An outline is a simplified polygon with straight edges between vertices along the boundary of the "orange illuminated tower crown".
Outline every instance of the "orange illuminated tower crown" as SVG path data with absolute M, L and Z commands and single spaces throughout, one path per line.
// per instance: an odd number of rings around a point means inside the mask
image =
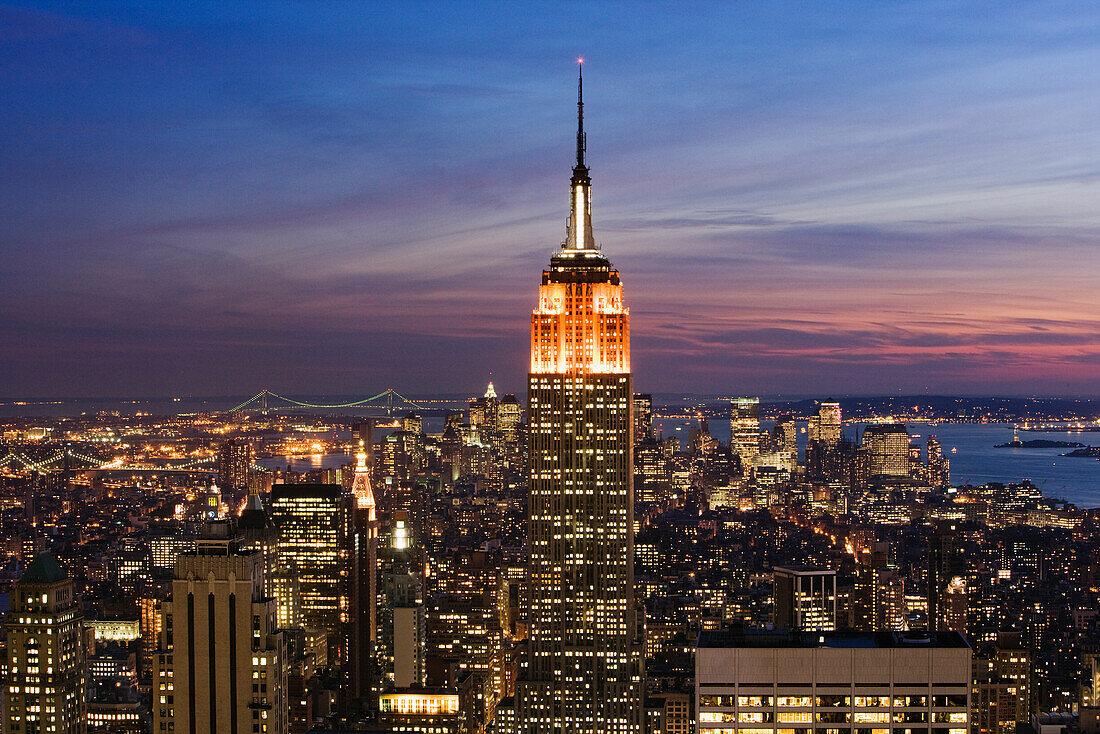
M 633 592 L 633 481 L 632 378 L 630 373 L 629 312 L 623 305 L 621 279 L 595 242 L 591 221 L 591 183 L 584 159 L 583 102 L 578 88 L 577 162 L 571 180 L 571 213 L 566 238 L 542 275 L 538 304 L 532 315 L 532 352 L 528 388 L 528 457 L 529 461 L 527 602 L 530 640 L 523 674 L 517 689 L 517 718 L 524 733 L 640 734 L 642 727 L 643 662 Z
M 591 180 L 584 159 L 586 140 L 583 128 L 582 86 L 579 79 L 578 105 L 577 161 L 571 181 L 571 211 L 566 239 L 559 252 L 552 257 L 550 269 L 543 272 L 538 304 L 532 315 L 532 337 L 531 374 L 628 374 L 630 370 L 629 327 L 629 310 L 623 306 L 622 285 L 618 273 L 603 255 L 595 241 L 591 218 Z

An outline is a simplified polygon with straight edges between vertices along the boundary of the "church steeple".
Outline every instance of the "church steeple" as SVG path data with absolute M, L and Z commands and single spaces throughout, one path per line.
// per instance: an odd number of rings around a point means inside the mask
M 578 59 L 578 101 L 577 160 L 571 181 L 571 212 L 564 250 L 597 250 L 591 222 L 591 182 L 588 169 L 585 163 L 586 139 L 583 127 L 583 76 L 581 71 L 583 59 Z

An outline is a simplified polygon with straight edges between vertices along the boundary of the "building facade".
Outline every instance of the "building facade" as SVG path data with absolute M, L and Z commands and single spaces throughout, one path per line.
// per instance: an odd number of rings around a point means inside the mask
M 877 476 L 908 477 L 910 473 L 909 445 L 910 439 L 907 429 L 901 424 L 874 424 L 866 427 L 862 440 L 862 448 L 867 454 L 868 475 L 872 477 Z
M 753 460 L 760 452 L 760 431 L 759 398 L 740 397 L 731 401 L 731 431 L 730 448 L 740 459 L 743 471 L 747 475 Z
M 351 544 L 350 623 L 347 630 L 352 696 L 362 698 L 371 694 L 371 684 L 379 679 L 377 656 L 377 635 L 378 631 L 377 598 L 378 561 L 377 550 L 379 528 L 365 443 L 360 439 L 356 467 L 351 491 L 355 504 L 353 512 L 353 534 Z
M 776 628 L 806 631 L 832 631 L 836 629 L 836 573 L 833 569 L 808 566 L 774 567 L 774 618 Z
M 285 641 L 276 627 L 276 605 L 263 595 L 263 561 L 258 552 L 242 549 L 232 520 L 209 524 L 194 553 L 183 554 L 177 559 L 171 599 L 163 604 L 164 624 L 156 657 L 152 705 L 155 731 L 190 732 L 194 734 L 284 734 L 288 731 L 287 660 Z
M 528 589 L 530 635 L 529 648 L 520 686 L 520 727 L 527 732 L 640 732 L 642 724 L 642 656 L 633 597 L 633 441 L 628 309 L 624 306 L 620 276 L 597 246 L 592 229 L 590 180 L 584 160 L 583 103 L 578 99 L 577 161 L 571 181 L 571 212 L 566 240 L 543 272 L 538 305 L 532 316 L 532 355 L 528 389 L 529 420 Z
M 970 717 L 971 649 L 958 633 L 798 633 L 759 631 L 728 632 L 702 632 L 696 651 L 696 734 L 960 734 L 968 734 Z
M 271 489 L 271 518 L 278 531 L 276 554 L 277 576 L 273 585 L 279 605 L 281 618 L 292 618 L 303 627 L 327 630 L 330 641 L 328 659 L 339 660 L 339 638 L 341 624 L 346 620 L 348 604 L 347 570 L 350 552 L 348 546 L 350 515 L 349 508 L 350 502 L 342 487 L 336 484 L 278 484 Z
M 11 605 L 6 622 L 8 659 L 7 664 L 5 730 L 11 734 L 81 734 L 87 731 L 86 690 L 87 669 L 85 649 L 82 644 L 83 620 L 72 582 L 51 553 L 41 553 L 31 562 L 11 592 Z

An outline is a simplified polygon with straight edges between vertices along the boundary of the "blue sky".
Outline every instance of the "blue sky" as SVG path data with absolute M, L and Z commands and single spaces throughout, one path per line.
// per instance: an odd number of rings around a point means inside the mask
M 638 389 L 797 394 L 930 392 L 1096 394 L 1100 367 L 1100 7 L 1082 3 L 490 3 L 265 2 L 250 3 L 17 3 L 0 5 L 0 244 L 6 266 L 0 279 L 0 394 L 14 396 L 250 393 L 264 386 L 284 393 L 475 390 L 492 370 L 503 390 L 522 392 L 538 273 L 563 236 L 573 145 L 576 56 L 586 57 L 586 114 L 597 238 L 622 272 L 633 321 L 633 358 Z

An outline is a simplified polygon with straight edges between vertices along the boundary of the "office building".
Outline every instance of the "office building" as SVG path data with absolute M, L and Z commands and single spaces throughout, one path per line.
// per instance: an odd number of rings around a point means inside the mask
M 832 631 L 836 629 L 836 573 L 833 569 L 803 565 L 779 567 L 774 568 L 774 609 L 775 627 L 782 629 L 808 631 Z
M 273 584 L 282 614 L 296 606 L 296 620 L 302 627 L 325 629 L 330 640 L 329 660 L 337 660 L 340 646 L 336 639 L 342 622 L 346 621 L 347 598 L 346 569 L 350 564 L 348 544 L 350 516 L 348 499 L 339 484 L 281 484 L 273 486 L 271 498 L 271 517 L 278 531 L 276 551 L 277 577 Z
M 836 402 L 821 402 L 818 408 L 817 414 L 811 417 L 807 429 L 807 437 L 809 442 L 818 442 L 830 446 L 834 445 L 841 440 L 842 418 L 840 405 Z
M 502 439 L 507 443 L 517 442 L 519 426 L 522 422 L 522 408 L 514 394 L 507 394 L 501 399 L 498 409 L 498 426 Z
M 468 405 L 470 429 L 478 434 L 485 433 L 491 433 L 497 430 L 498 426 L 500 401 L 495 391 L 493 383 L 489 382 L 486 391 L 482 397 L 471 400 Z
M 933 487 L 944 488 L 950 485 L 950 460 L 943 453 L 942 445 L 935 435 L 929 435 L 927 441 L 927 475 L 928 481 Z
M 959 545 L 958 528 L 953 522 L 942 522 L 934 528 L 929 540 L 927 584 L 927 615 L 929 630 L 943 630 L 958 626 L 961 614 L 965 620 L 965 565 Z
M 904 425 L 895 423 L 893 424 L 875 424 L 867 426 L 863 433 L 861 450 L 865 451 L 867 459 L 868 476 L 873 477 L 877 476 L 908 477 L 910 468 L 909 449 L 909 435 Z
M 13 734 L 82 734 L 87 731 L 86 687 L 87 671 L 85 649 L 82 643 L 83 620 L 72 582 L 51 552 L 39 554 L 26 568 L 10 595 L 11 607 L 6 617 L 7 649 L 6 709 L 4 713 L 4 731 Z
M 672 498 L 669 463 L 661 444 L 651 438 L 635 445 L 634 476 L 636 502 L 649 504 L 663 502 Z
M 655 438 L 652 410 L 652 394 L 635 393 L 633 399 L 634 442 L 638 444 Z
M 798 454 L 797 427 L 794 417 L 787 415 L 777 417 L 772 433 L 772 447 L 774 451 L 787 452 L 791 454 L 797 459 Z
M 701 632 L 696 650 L 696 734 L 810 734 L 968 734 L 970 717 L 971 649 L 958 633 L 913 633 L 803 632 L 747 630 Z
M 591 180 L 584 160 L 583 103 L 578 99 L 577 161 L 571 181 L 571 211 L 566 240 L 543 272 L 538 303 L 532 315 L 532 356 L 528 392 L 529 461 L 528 536 L 528 608 L 530 631 L 528 653 L 517 690 L 519 726 L 527 733 L 640 733 L 642 725 L 642 655 L 633 596 L 633 445 L 629 313 L 623 303 L 621 278 L 595 242 L 591 214 Z
M 479 550 L 464 549 L 447 558 L 436 582 L 436 590 L 427 606 L 427 653 L 428 685 L 454 686 L 465 673 L 473 674 L 475 686 L 480 688 L 486 716 L 490 718 L 507 686 L 506 676 L 507 634 L 510 610 L 508 582 L 500 566 L 500 554 Z
M 240 536 L 242 549 L 254 551 L 260 556 L 264 577 L 264 597 L 275 597 L 274 581 L 278 565 L 278 532 L 263 504 L 256 487 L 251 487 L 245 508 L 237 521 L 237 530 Z
M 743 472 L 747 475 L 754 459 L 760 451 L 760 433 L 759 398 L 738 397 L 731 402 L 731 432 L 730 445 L 731 451 L 739 457 Z
M 218 453 L 218 483 L 223 489 L 236 491 L 248 489 L 249 484 L 249 474 L 253 461 L 253 455 L 251 443 L 242 439 L 232 439 L 222 444 Z
M 156 657 L 152 705 L 155 731 L 191 732 L 195 734 L 285 734 L 288 730 L 288 713 L 285 640 L 275 626 L 276 602 L 263 596 L 263 562 L 258 552 L 242 550 L 233 520 L 208 523 L 194 553 L 181 554 L 176 563 L 171 599 L 162 605 L 164 624 Z
M 382 679 L 396 688 L 405 688 L 424 684 L 426 671 L 426 621 L 424 598 L 423 560 L 407 516 L 400 512 L 392 517 L 378 543 L 378 560 L 380 572 L 377 645 Z
M 379 679 L 376 648 L 378 624 L 377 613 L 377 593 L 378 561 L 377 557 L 378 523 L 365 441 L 360 440 L 356 467 L 351 492 L 354 500 L 351 548 L 350 603 L 347 647 L 349 651 L 351 690 L 353 697 L 362 698 L 371 694 L 371 685 Z

